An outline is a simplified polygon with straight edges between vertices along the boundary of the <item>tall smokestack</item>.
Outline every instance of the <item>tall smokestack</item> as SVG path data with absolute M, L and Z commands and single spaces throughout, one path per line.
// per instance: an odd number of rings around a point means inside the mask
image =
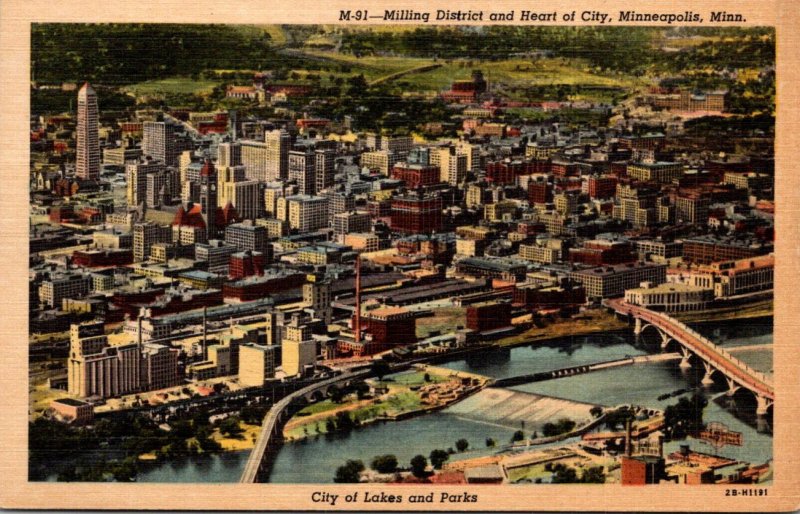
M 626 429 L 625 450 L 625 454 L 628 458 L 632 456 L 632 428 L 630 418 L 626 422 Z
M 138 349 L 141 355 L 142 347 L 142 316 L 141 311 L 137 319 L 137 324 L 138 340 L 137 338 Z
M 202 360 L 206 359 L 207 332 L 207 307 L 203 307 L 203 320 L 202 322 L 203 326 L 202 349 Z
M 360 255 L 356 255 L 356 292 L 355 290 L 356 297 L 355 310 L 356 308 L 354 338 L 356 343 L 360 342 L 361 332 L 361 274 Z

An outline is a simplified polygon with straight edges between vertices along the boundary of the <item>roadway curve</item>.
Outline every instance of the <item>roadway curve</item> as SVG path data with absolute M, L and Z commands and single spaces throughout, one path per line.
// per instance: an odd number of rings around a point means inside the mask
M 371 374 L 370 370 L 355 372 L 347 372 L 305 387 L 283 398 L 271 407 L 264 419 L 260 433 L 255 445 L 250 454 L 240 479 L 240 483 L 253 483 L 258 482 L 264 465 L 264 459 L 269 446 L 281 440 L 281 432 L 285 421 L 290 417 L 286 412 L 295 400 L 340 382 L 362 379 L 367 377 Z

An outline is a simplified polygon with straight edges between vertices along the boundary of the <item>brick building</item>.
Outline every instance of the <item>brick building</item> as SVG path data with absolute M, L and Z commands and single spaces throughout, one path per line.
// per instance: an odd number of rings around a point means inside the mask
M 413 234 L 430 233 L 440 231 L 442 227 L 442 200 L 439 196 L 425 197 L 410 194 L 393 198 L 391 202 L 391 228 L 395 231 Z

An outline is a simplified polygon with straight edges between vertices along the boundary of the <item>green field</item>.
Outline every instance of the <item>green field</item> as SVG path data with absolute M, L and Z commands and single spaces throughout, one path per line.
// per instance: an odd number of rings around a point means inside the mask
M 218 86 L 221 82 L 202 79 L 197 80 L 187 77 L 173 77 L 168 79 L 154 80 L 140 83 L 125 87 L 124 90 L 138 96 L 180 94 L 210 94 L 214 87 Z
M 312 56 L 330 64 L 347 65 L 350 69 L 350 73 L 333 72 L 334 76 L 348 77 L 362 73 L 369 83 L 399 72 L 411 70 L 433 64 L 440 64 L 439 68 L 411 73 L 391 80 L 396 93 L 409 92 L 436 92 L 448 88 L 454 80 L 470 79 L 473 70 L 481 70 L 490 84 L 515 89 L 523 89 L 530 86 L 553 86 L 562 85 L 595 88 L 610 88 L 633 89 L 649 85 L 649 80 L 621 73 L 609 74 L 591 68 L 583 61 L 558 58 L 541 58 L 534 61 L 519 58 L 496 61 L 481 61 L 464 59 L 454 60 L 438 60 L 422 58 L 383 56 L 371 56 L 357 57 L 353 55 L 321 50 L 305 49 L 297 54 Z M 583 96 L 588 99 L 606 100 L 610 94 L 602 91 L 588 91 Z M 293 70 L 301 74 L 303 70 Z M 511 97 L 518 96 L 512 92 Z M 330 75 L 329 71 L 322 75 Z

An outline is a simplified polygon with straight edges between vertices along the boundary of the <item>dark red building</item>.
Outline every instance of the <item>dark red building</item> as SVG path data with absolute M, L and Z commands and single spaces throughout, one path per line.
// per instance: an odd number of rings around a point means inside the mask
M 539 180 L 535 181 L 533 180 L 528 183 L 528 200 L 530 204 L 543 204 L 552 202 L 553 198 L 552 185 L 543 180 Z
M 264 275 L 264 254 L 260 252 L 247 250 L 242 252 L 231 254 L 229 262 L 229 276 L 233 279 L 239 279 L 255 275 Z
M 610 198 L 615 196 L 616 194 L 617 177 L 613 176 L 602 176 L 598 177 L 588 177 L 588 193 L 591 199 L 600 198 Z
M 396 164 L 391 171 L 391 178 L 403 181 L 409 189 L 416 189 L 422 186 L 427 186 L 436 184 L 440 182 L 440 171 L 438 167 L 434 166 L 426 166 L 414 164 L 410 164 L 402 166 Z
M 144 288 L 132 291 L 115 292 L 112 297 L 109 303 L 125 313 L 135 317 L 138 313 L 141 304 L 147 304 L 154 301 L 158 297 L 164 294 L 166 288 L 160 287 L 154 287 L 150 288 Z
M 384 307 L 367 312 L 362 318 L 362 327 L 372 335 L 372 345 L 369 345 L 371 353 L 384 351 L 396 346 L 412 344 L 417 342 L 416 331 L 416 313 L 400 307 Z
M 131 249 L 105 249 L 101 250 L 78 250 L 72 253 L 72 263 L 79 266 L 88 267 L 97 267 L 123 265 L 127 265 L 133 263 L 133 254 Z
M 486 180 L 496 184 L 513 184 L 517 176 L 525 174 L 526 170 L 526 163 L 519 161 L 495 161 L 487 164 L 486 169 Z
M 477 332 L 482 332 L 507 327 L 511 325 L 511 305 L 507 303 L 483 303 L 467 307 L 466 318 L 466 323 L 468 328 Z
M 577 163 L 568 162 L 564 161 L 553 161 L 550 165 L 550 170 L 553 175 L 557 177 L 578 176 L 580 173 L 580 169 Z
M 630 243 L 623 241 L 594 240 L 586 242 L 583 248 L 574 248 L 569 250 L 569 261 L 575 263 L 580 263 L 593 266 L 610 265 L 632 262 L 636 261 L 637 257 L 633 252 L 633 248 Z
M 391 217 L 391 209 L 392 203 L 388 200 L 380 201 L 372 200 L 367 202 L 367 209 L 368 213 L 372 219 Z
M 393 198 L 391 202 L 391 226 L 392 230 L 404 233 L 416 234 L 436 232 L 440 231 L 442 227 L 442 200 L 439 196 L 423 197 L 412 195 L 407 195 Z
M 295 288 L 301 287 L 306 281 L 306 275 L 303 273 L 288 272 L 284 273 L 278 273 L 262 276 L 253 276 L 223 285 L 223 295 L 228 298 L 232 297 L 244 301 L 250 301 L 263 298 L 265 296 Z
M 152 316 L 159 316 L 208 307 L 222 305 L 224 302 L 222 291 L 218 289 L 180 291 L 173 294 L 168 294 L 160 297 L 151 303 L 140 306 L 150 310 Z
M 544 309 L 561 309 L 567 307 L 572 307 L 584 304 L 586 300 L 585 289 L 581 286 L 547 287 L 530 286 L 528 287 L 515 287 L 514 292 L 513 301 L 513 305 L 535 310 Z

